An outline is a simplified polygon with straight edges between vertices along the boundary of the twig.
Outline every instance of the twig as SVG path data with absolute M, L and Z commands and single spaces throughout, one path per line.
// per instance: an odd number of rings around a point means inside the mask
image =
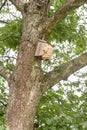
M 3 106 L 7 107 L 7 103 L 6 105 L 3 101 L 0 100 L 0 102 Z
M 0 23 L 7 24 L 9 22 L 1 20 L 0 19 Z
M 5 5 L 7 1 L 8 0 L 4 0 L 4 1 L 1 6 L 0 9 L 1 11 L 2 9 Z

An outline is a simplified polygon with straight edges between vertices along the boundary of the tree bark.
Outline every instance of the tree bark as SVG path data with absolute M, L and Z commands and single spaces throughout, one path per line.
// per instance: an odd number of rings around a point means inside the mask
M 40 86 L 41 86 L 42 71 L 40 69 L 40 62 L 36 60 L 35 60 L 34 56 L 35 48 L 33 44 L 29 46 L 29 43 L 27 42 L 23 42 L 20 47 L 19 51 L 19 55 L 18 58 L 17 65 L 12 75 L 11 75 L 9 84 L 10 88 L 10 92 L 8 104 L 7 115 L 7 121 L 9 128 L 9 130 L 33 130 L 34 120 L 35 115 L 37 106 L 40 99 L 42 95 Z
M 7 80 L 7 82 L 9 82 L 9 78 L 11 74 L 11 73 L 4 68 L 5 67 L 0 67 L 0 74 L 3 78 Z
M 11 86 L 10 93 L 9 102 L 7 114 L 7 120 L 9 128 L 9 130 L 33 130 L 34 124 L 34 119 L 36 112 L 38 103 L 41 97 L 40 84 L 39 79 L 40 81 L 40 77 L 37 76 L 37 77 L 35 80 L 34 77 L 31 76 L 29 77 L 34 79 L 28 79 L 28 82 L 27 80 L 25 84 L 25 81 L 23 79 L 17 83 L 17 84 L 12 87 L 11 85 L 10 88 Z M 13 82 L 12 83 L 13 85 Z
M 41 72 L 40 62 L 42 62 L 34 57 L 35 53 L 36 46 L 40 35 L 38 29 L 38 21 L 39 23 L 41 19 L 39 14 L 33 14 L 33 15 L 29 13 L 30 14 L 23 14 L 24 19 L 23 32 L 21 42 L 19 49 L 19 52 L 16 66 L 12 74 L 11 74 L 9 83 L 10 89 L 8 104 L 7 113 L 7 123 L 9 127 L 9 130 L 33 130 L 34 120 L 35 115 L 36 113 L 36 109 L 39 101 L 42 95 L 40 85 L 41 87 L 42 70 Z
M 72 60 L 62 64 L 56 67 L 51 71 L 48 73 L 44 75 L 44 79 L 45 83 L 44 87 L 42 87 L 42 93 L 43 93 L 50 88 L 56 84 L 60 81 L 63 80 L 67 80 L 68 77 L 75 72 L 79 70 L 87 65 L 87 52 L 78 57 L 74 59 L 72 59 Z

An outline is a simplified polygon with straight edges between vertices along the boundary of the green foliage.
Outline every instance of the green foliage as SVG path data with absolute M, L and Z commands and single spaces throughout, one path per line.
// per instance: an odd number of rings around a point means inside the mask
M 59 9 L 67 0 L 52 0 L 51 3 L 55 10 Z
M 0 54 L 0 66 L 2 66 L 10 71 L 13 71 L 15 65 L 16 59 L 17 51 L 14 51 L 10 49 L 8 50 L 7 48 L 6 50 L 2 49 L 4 50 L 3 53 Z
M 0 28 L 0 47 L 2 50 L 2 54 L 6 47 L 7 48 L 11 48 L 15 50 L 16 48 L 17 50 L 17 48 L 20 43 L 21 36 L 22 32 L 22 20 L 21 19 L 19 20 L 15 20 L 8 22 L 5 26 Z
M 0 126 L 0 130 L 9 130 L 6 125 L 5 126 L 4 124 Z
M 68 85 L 69 89 L 64 90 L 62 87 L 64 86 L 60 86 L 58 90 L 53 90 L 53 89 L 48 91 L 42 98 L 40 103 L 39 106 L 35 122 L 40 126 L 36 129 L 39 130 L 74 130 L 72 129 L 79 130 L 85 130 L 87 127 L 87 104 L 85 98 L 86 100 L 86 95 L 85 91 L 82 93 L 80 97 L 79 96 L 75 94 L 76 88 L 75 90 L 71 88 L 76 87 L 72 84 L 74 83 L 70 83 L 70 84 L 64 84 L 67 89 L 67 85 Z M 62 85 L 61 83 L 60 85 Z M 78 86 L 77 88 L 79 88 Z
M 50 3 L 50 10 L 48 12 L 48 17 L 49 17 L 58 9 L 67 1 L 65 0 L 51 0 Z
M 6 130 L 5 121 L 5 116 L 7 103 L 8 96 L 7 92 L 8 94 L 8 89 L 7 84 L 4 79 L 3 80 L 0 76 L 0 130 Z
M 51 40 L 54 39 L 58 42 L 60 42 L 68 40 L 70 41 L 74 39 L 75 37 L 76 32 L 77 34 L 77 28 L 76 30 L 77 26 L 77 23 L 79 19 L 79 16 L 75 14 L 77 13 L 75 11 L 70 14 L 72 15 L 70 15 L 62 22 L 55 28 L 51 36 Z
M 87 44 L 86 42 L 87 38 L 86 31 L 84 25 L 82 25 L 78 26 L 78 20 L 80 20 L 80 16 L 77 15 L 76 12 L 72 12 L 68 17 L 55 28 L 54 29 L 52 33 L 49 38 L 49 41 L 55 40 L 58 44 L 62 44 L 62 42 L 66 42 L 66 41 L 70 43 L 71 44 L 72 42 L 74 46 L 75 45 L 76 46 L 75 53 L 78 54 L 79 54 L 86 50 L 86 46 Z
M 17 20 L 9 21 L 6 25 L 1 27 L 0 30 L 0 66 L 4 66 L 6 68 L 11 71 L 14 69 L 15 63 L 17 52 L 19 46 L 22 33 L 22 20 L 20 19 Z

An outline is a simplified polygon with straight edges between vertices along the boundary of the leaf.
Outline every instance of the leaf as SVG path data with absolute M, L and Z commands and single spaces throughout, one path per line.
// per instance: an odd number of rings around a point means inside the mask
M 87 128 L 87 121 L 85 121 L 81 123 L 79 124 Z

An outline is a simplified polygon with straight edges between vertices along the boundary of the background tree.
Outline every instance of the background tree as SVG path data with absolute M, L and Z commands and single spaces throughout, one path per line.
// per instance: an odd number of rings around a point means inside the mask
M 9 126 L 9 130 L 33 130 L 34 124 L 35 120 L 38 126 L 37 130 L 38 129 L 57 129 L 57 128 L 61 129 L 62 124 L 58 125 L 62 121 L 67 118 L 68 125 L 63 127 L 63 129 L 71 129 L 76 128 L 83 129 L 83 123 L 86 128 L 86 124 L 85 120 L 76 127 L 75 124 L 77 125 L 78 119 L 74 124 L 72 121 L 76 118 L 73 116 L 70 117 L 68 110 L 68 115 L 65 107 L 66 106 L 71 106 L 71 102 L 73 106 L 71 108 L 73 111 L 75 101 L 78 101 L 75 107 L 75 111 L 79 109 L 79 114 L 82 110 L 78 107 L 80 104 L 78 100 L 78 97 L 73 95 L 73 92 L 68 94 L 67 91 L 67 101 L 61 98 L 64 92 L 59 90 L 58 89 L 58 93 L 62 93 L 56 104 L 60 104 L 65 105 L 63 109 L 59 110 L 58 105 L 56 110 L 60 111 L 59 116 L 55 116 L 54 120 L 49 118 L 45 120 L 41 120 L 40 116 L 41 116 L 40 110 L 35 118 L 36 112 L 38 104 L 41 99 L 43 95 L 48 89 L 52 87 L 60 81 L 65 80 L 72 74 L 83 67 L 87 65 L 86 41 L 87 37 L 86 38 L 86 33 L 85 26 L 77 20 L 82 20 L 75 9 L 82 5 L 86 4 L 87 0 L 79 0 L 81 1 L 73 0 L 66 1 L 62 0 L 61 1 L 53 0 L 45 0 L 41 1 L 33 0 L 28 1 L 16 0 L 8 0 L 10 1 L 4 0 L 6 1 L 0 1 L 1 6 L 0 9 L 2 11 L 1 18 L 3 13 L 7 15 L 9 11 L 11 19 L 15 18 L 15 20 L 11 20 L 2 18 L 0 22 L 4 23 L 6 25 L 0 28 L 0 43 L 1 41 L 0 48 L 1 57 L 0 66 L 1 64 L 0 71 L 0 75 L 6 79 L 8 83 L 9 87 L 9 96 L 8 101 L 6 119 L 7 117 L 7 125 Z M 54 52 L 53 57 L 51 61 L 43 61 L 35 57 L 35 52 L 38 40 L 43 38 L 51 42 L 54 47 Z M 12 3 L 21 13 L 21 19 L 17 19 L 12 11 L 11 13 Z M 47 97 L 52 96 L 58 96 L 57 92 L 52 91 L 49 96 L 49 90 Z M 39 123 L 37 123 L 37 117 L 42 121 Z M 53 121 L 58 121 L 60 118 L 60 122 L 53 123 Z M 6 105 L 4 100 L 1 105 Z M 81 97 L 85 97 L 85 93 L 83 93 Z M 71 101 L 72 97 L 75 98 L 73 102 Z M 47 101 L 43 96 L 43 101 Z M 57 100 L 55 98 L 51 104 Z M 51 128 L 51 123 L 55 124 Z M 42 125 L 47 123 L 49 126 Z M 51 109 L 48 114 L 50 115 Z M 40 107 L 41 109 L 45 107 Z M 83 8 L 80 9 L 83 10 Z

